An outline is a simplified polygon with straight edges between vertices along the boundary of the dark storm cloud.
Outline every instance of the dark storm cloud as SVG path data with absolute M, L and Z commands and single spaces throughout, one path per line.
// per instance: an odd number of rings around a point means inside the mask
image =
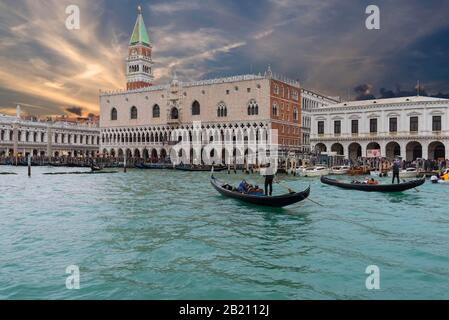
M 82 116 L 83 112 L 83 108 L 74 106 L 75 107 L 69 107 L 64 110 L 66 111 L 73 114 L 80 116 Z
M 369 30 L 365 29 L 365 9 L 372 1 L 258 0 L 243 1 L 235 0 L 156 0 L 152 1 L 134 0 L 127 1 L 51 0 L 42 1 L 28 0 L 3 0 L 0 5 L 0 89 L 5 93 L 0 96 L 0 108 L 14 109 L 12 102 L 26 99 L 27 103 L 48 106 L 53 115 L 65 111 L 58 106 L 79 106 L 84 108 L 85 113 L 98 111 L 98 89 L 122 89 L 125 85 L 124 67 L 127 44 L 135 22 L 137 5 L 142 4 L 144 17 L 153 45 L 156 83 L 166 83 L 175 69 L 181 80 L 193 80 L 238 74 L 263 72 L 270 63 L 274 71 L 299 80 L 303 86 L 333 95 L 344 96 L 359 84 L 370 84 L 375 88 L 385 88 L 381 96 L 397 95 L 396 83 L 411 89 L 419 79 L 429 94 L 449 92 L 449 18 L 449 1 L 394 0 L 377 0 L 381 16 L 381 30 Z M 76 3 L 81 9 L 81 30 L 69 33 L 64 26 L 65 6 Z M 362 91 L 355 94 L 360 98 L 377 95 L 376 90 Z M 17 93 L 25 99 L 17 99 Z
M 374 99 L 375 97 L 375 96 L 371 94 L 372 86 L 373 85 L 367 84 L 363 84 L 359 85 L 354 88 L 354 92 L 356 93 L 356 100 L 367 100 Z
M 356 100 L 367 100 L 381 98 L 386 98 L 405 97 L 418 95 L 423 96 L 429 96 L 439 98 L 444 98 L 449 99 L 449 93 L 444 93 L 440 92 L 431 94 L 428 93 L 427 89 L 420 85 L 419 86 L 419 92 L 418 89 L 418 84 L 411 88 L 403 89 L 400 85 L 396 85 L 395 89 L 388 89 L 383 87 L 379 89 L 379 94 L 373 93 L 374 89 L 372 85 L 366 84 L 362 84 L 355 87 L 354 91 L 356 94 Z

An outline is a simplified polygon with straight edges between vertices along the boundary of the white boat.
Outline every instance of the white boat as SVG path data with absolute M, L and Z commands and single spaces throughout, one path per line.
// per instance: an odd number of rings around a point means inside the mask
M 327 167 L 321 166 L 314 166 L 316 167 L 311 167 L 303 168 L 302 170 L 300 167 L 297 173 L 297 174 L 302 177 L 319 177 L 324 175 L 328 175 L 330 172 L 330 171 Z
M 345 165 L 341 166 L 336 166 L 332 167 L 330 173 L 334 175 L 342 175 L 347 174 L 350 168 L 349 166 L 344 166 Z
M 444 180 L 435 175 L 434 174 L 431 178 L 431 182 L 434 183 L 445 184 L 449 184 L 449 180 Z M 444 174 L 442 175 L 449 174 L 449 169 L 446 169 L 443 173 Z
M 408 168 L 404 170 L 402 170 L 400 171 L 399 176 L 401 178 L 413 178 L 417 177 L 418 173 L 417 169 L 415 168 Z M 392 177 L 393 174 L 391 170 L 388 174 L 388 176 Z

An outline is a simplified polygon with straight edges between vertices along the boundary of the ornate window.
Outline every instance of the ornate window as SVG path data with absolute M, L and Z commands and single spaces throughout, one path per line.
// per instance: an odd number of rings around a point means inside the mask
M 114 107 L 111 111 L 111 119 L 112 121 L 117 120 L 117 109 L 115 108 Z
M 293 113 L 293 117 L 294 121 L 297 121 L 298 119 L 298 108 L 296 107 L 294 107 Z
M 299 95 L 297 90 L 293 90 L 292 92 L 292 96 L 293 100 L 298 101 L 299 99 Z
M 220 102 L 217 107 L 217 117 L 227 117 L 227 107 L 225 103 L 224 102 Z
M 153 106 L 152 114 L 153 118 L 159 118 L 160 116 L 160 108 L 157 104 Z
M 272 111 L 273 116 L 277 116 L 278 112 L 276 111 L 278 111 L 276 101 L 274 104 L 273 102 Z
M 247 108 L 248 114 L 249 115 L 258 115 L 259 108 L 257 102 L 253 99 L 251 99 L 248 105 L 248 110 Z
M 134 105 L 132 108 L 131 106 L 130 113 L 130 119 L 137 119 L 138 115 L 138 111 L 136 107 Z
M 200 115 L 200 106 L 199 102 L 195 100 L 192 104 L 192 115 Z
M 176 107 L 172 107 L 170 114 L 171 119 L 175 120 L 178 119 L 179 119 L 179 112 L 177 108 Z

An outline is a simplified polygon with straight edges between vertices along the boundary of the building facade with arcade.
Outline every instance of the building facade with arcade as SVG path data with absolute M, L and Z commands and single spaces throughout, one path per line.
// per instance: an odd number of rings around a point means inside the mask
M 26 156 L 30 155 L 35 156 L 44 156 L 48 157 L 69 156 L 75 157 L 80 156 L 96 156 L 99 150 L 100 134 L 97 123 L 72 123 L 61 121 L 49 121 L 27 120 L 22 118 L 20 112 L 20 106 L 17 106 L 16 116 L 12 116 L 0 114 L 0 157 Z
M 241 138 L 245 141 L 251 139 L 251 131 L 258 137 L 260 132 L 268 132 L 272 129 L 277 129 L 277 139 L 280 151 L 288 153 L 300 152 L 302 148 L 301 88 L 299 82 L 274 74 L 270 67 L 262 74 L 252 74 L 190 82 L 179 81 L 175 73 L 169 84 L 154 85 L 152 53 L 152 47 L 140 9 L 130 42 L 126 62 L 126 73 L 127 79 L 126 90 L 100 93 L 100 102 L 101 154 L 119 157 L 125 156 L 147 159 L 159 159 L 167 157 L 179 139 L 171 135 L 175 130 L 184 129 L 191 140 L 194 124 L 200 123 L 202 129 L 216 129 L 223 136 L 231 131 L 231 140 L 235 141 Z M 234 150 L 231 156 L 242 157 L 247 151 Z M 191 160 L 201 162 L 201 154 L 191 154 Z M 205 145 L 212 141 L 213 137 L 206 136 L 201 139 Z M 224 157 L 226 150 L 215 150 Z
M 419 158 L 433 160 L 449 159 L 449 100 L 424 96 L 412 96 L 406 97 L 346 102 L 325 106 L 312 108 L 311 144 L 313 149 L 321 151 L 331 151 L 353 160 L 362 157 L 383 157 L 391 159 L 399 157 L 407 161 L 413 161 Z

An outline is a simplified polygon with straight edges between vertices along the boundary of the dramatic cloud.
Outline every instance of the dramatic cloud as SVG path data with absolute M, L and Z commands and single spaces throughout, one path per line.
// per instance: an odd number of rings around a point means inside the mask
M 357 94 L 356 100 L 367 100 L 379 98 L 386 98 L 405 97 L 418 95 L 423 96 L 429 96 L 439 98 L 444 98 L 449 99 L 449 93 L 445 93 L 439 92 L 435 94 L 429 94 L 425 87 L 421 85 L 416 85 L 412 88 L 408 90 L 402 89 L 400 85 L 396 85 L 395 90 L 383 88 L 379 89 L 379 95 L 373 94 L 373 86 L 369 84 L 362 84 L 355 87 L 353 91 Z
M 70 113 L 80 116 L 82 116 L 83 112 L 83 108 L 79 107 L 68 107 L 70 108 L 66 108 L 65 110 Z
M 446 16 L 449 11 L 449 2 L 434 0 L 424 2 L 419 0 L 377 1 L 381 14 L 381 30 L 366 30 L 365 25 L 367 1 L 263 0 L 242 1 L 234 0 L 148 1 L 90 0 L 1 0 L 0 8 L 0 112 L 13 113 L 16 105 L 20 103 L 29 114 L 61 114 L 72 106 L 82 107 L 82 114 L 98 113 L 98 90 L 117 90 L 125 87 L 125 60 L 129 38 L 135 21 L 137 4 L 142 4 L 144 17 L 153 43 L 156 83 L 168 82 L 175 70 L 182 80 L 193 80 L 253 72 L 263 72 L 270 63 L 274 71 L 299 80 L 303 86 L 333 95 L 366 98 L 373 93 L 362 90 L 351 96 L 355 85 L 367 83 L 382 90 L 380 96 L 397 96 L 397 90 L 387 90 L 399 84 L 410 89 L 418 80 L 425 84 L 427 93 L 447 92 L 449 87 L 449 41 L 449 21 Z M 79 5 L 81 14 L 81 29 L 71 31 L 65 28 L 65 8 L 71 4 Z
M 375 97 L 371 92 L 373 88 L 373 86 L 369 84 L 362 84 L 360 85 L 359 85 L 354 88 L 354 92 L 357 94 L 356 100 L 367 100 L 374 99 Z

